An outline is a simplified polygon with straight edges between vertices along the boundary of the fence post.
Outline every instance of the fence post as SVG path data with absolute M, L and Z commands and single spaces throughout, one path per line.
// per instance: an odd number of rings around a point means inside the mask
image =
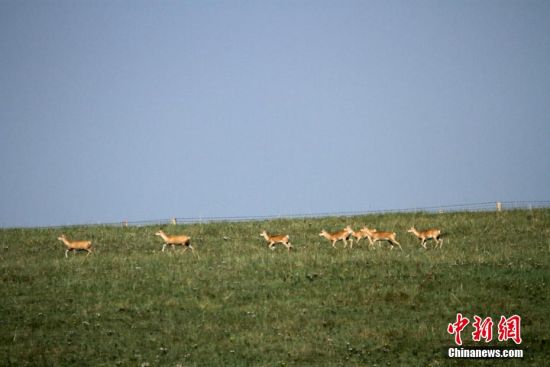
M 497 212 L 501 212 L 502 208 L 502 203 L 497 201 L 496 204 L 496 210 Z

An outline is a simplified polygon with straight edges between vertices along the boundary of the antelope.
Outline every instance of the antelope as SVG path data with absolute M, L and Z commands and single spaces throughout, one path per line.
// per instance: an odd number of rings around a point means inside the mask
M 264 229 L 260 235 L 262 237 L 269 243 L 268 246 L 271 250 L 275 250 L 275 245 L 276 243 L 280 243 L 286 246 L 287 250 L 289 250 L 294 247 L 290 243 L 289 239 L 289 235 L 268 235 Z
M 432 239 L 436 242 L 435 247 L 436 248 L 437 248 L 439 244 L 439 248 L 443 247 L 442 246 L 443 240 L 439 237 L 441 237 L 441 230 L 437 229 L 429 229 L 421 231 L 416 230 L 416 229 L 413 225 L 407 232 L 411 233 L 419 239 L 421 240 L 421 245 L 426 249 L 427 249 L 426 244 L 427 240 Z
M 353 231 L 349 225 L 342 230 L 337 232 L 331 233 L 330 233 L 323 229 L 319 234 L 319 236 L 323 237 L 330 241 L 332 241 L 332 247 L 336 248 L 335 243 L 341 239 L 344 243 L 344 248 L 347 247 L 347 238 L 348 240 L 353 232 Z
M 161 236 L 165 243 L 163 244 L 162 251 L 164 252 L 167 245 L 171 245 L 174 250 L 176 245 L 186 246 L 184 251 L 186 251 L 188 247 L 189 248 L 193 251 L 195 250 L 194 249 L 191 245 L 191 237 L 184 235 L 168 236 L 161 230 L 160 230 L 154 234 L 157 236 Z
M 353 231 L 351 234 L 351 236 L 355 238 L 357 241 L 358 244 L 360 240 L 368 236 L 366 234 L 363 230 L 363 229 L 358 230 L 360 231 Z M 352 237 L 350 247 L 354 246 L 353 245 L 353 239 Z M 374 232 L 376 232 L 376 229 L 373 229 Z
M 63 242 L 66 246 L 67 248 L 65 252 L 65 256 L 67 259 L 68 255 L 68 251 L 75 251 L 74 255 L 75 253 L 76 255 L 76 250 L 82 250 L 87 251 L 87 257 L 92 251 L 92 242 L 90 241 L 69 241 L 65 235 L 66 234 L 63 234 L 57 239 Z
M 374 243 L 378 241 L 388 241 L 391 246 L 392 251 L 395 243 L 398 247 L 402 250 L 400 243 L 396 239 L 396 233 L 392 232 L 377 231 L 373 229 L 369 229 L 368 227 L 363 227 L 361 230 L 366 234 L 371 246 L 374 246 Z

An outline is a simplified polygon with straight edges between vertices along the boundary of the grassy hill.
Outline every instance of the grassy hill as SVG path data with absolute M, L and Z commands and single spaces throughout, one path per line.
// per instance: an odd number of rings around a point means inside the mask
M 168 234 L 186 233 L 192 237 L 196 251 L 160 251 L 163 241 L 153 233 L 161 227 L 73 227 L 61 229 L 0 229 L 0 365 L 125 366 L 277 366 L 412 365 L 423 366 L 462 365 L 465 361 L 448 360 L 443 351 L 455 343 L 446 329 L 459 312 L 473 321 L 474 314 L 495 320 L 493 347 L 524 349 L 524 359 L 506 361 L 506 365 L 544 365 L 550 357 L 549 291 L 550 275 L 550 209 L 433 214 L 416 213 L 251 222 L 162 226 Z M 364 240 L 352 248 L 332 248 L 329 242 L 317 235 L 321 229 L 338 230 L 350 223 L 356 230 L 364 225 L 395 231 L 404 251 L 390 250 L 386 244 L 371 251 Z M 510 316 L 516 313 L 522 317 L 522 345 L 496 340 L 496 325 L 501 315 Z M 424 250 L 407 230 L 413 223 L 417 228 L 440 227 L 445 234 L 443 248 Z M 94 240 L 95 252 L 88 257 L 81 253 L 64 258 L 64 245 L 56 238 L 63 232 L 70 238 Z M 295 251 L 288 252 L 281 245 L 271 252 L 259 234 L 263 230 L 290 234 Z M 485 346 L 484 342 L 472 342 L 470 324 L 462 334 L 465 346 Z M 492 365 L 496 361 L 476 360 L 475 365 Z

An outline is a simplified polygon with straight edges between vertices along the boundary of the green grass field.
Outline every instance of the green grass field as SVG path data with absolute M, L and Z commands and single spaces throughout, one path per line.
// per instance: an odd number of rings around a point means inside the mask
M 73 227 L 61 229 L 0 229 L 0 366 L 338 366 L 349 365 L 404 366 L 481 365 L 547 365 L 550 355 L 550 209 L 493 212 L 471 212 L 438 214 L 416 213 L 251 222 L 162 226 L 168 234 L 186 233 L 192 237 L 196 252 L 178 250 L 161 252 L 162 240 L 153 233 L 161 227 Z M 453 336 L 447 333 L 447 325 L 455 320 L 458 311 L 473 321 L 474 314 L 495 320 L 493 347 L 524 349 L 523 360 L 452 360 L 445 358 L 444 349 L 454 345 Z M 321 229 L 339 230 L 349 223 L 356 229 L 366 225 L 396 232 L 404 251 L 390 250 L 386 244 L 372 251 L 363 240 L 352 249 L 332 248 L 328 241 L 318 236 Z M 514 314 L 522 316 L 522 345 L 496 340 L 496 325 L 501 315 L 510 316 Z M 424 250 L 407 230 L 413 223 L 417 228 L 440 227 L 445 234 L 443 248 Z M 88 257 L 83 252 L 64 258 L 65 246 L 56 238 L 63 232 L 71 239 L 92 239 L 96 251 Z M 263 230 L 290 234 L 294 249 L 290 253 L 280 245 L 272 252 L 258 234 Z M 484 342 L 472 342 L 470 324 L 462 334 L 465 346 L 485 346 Z

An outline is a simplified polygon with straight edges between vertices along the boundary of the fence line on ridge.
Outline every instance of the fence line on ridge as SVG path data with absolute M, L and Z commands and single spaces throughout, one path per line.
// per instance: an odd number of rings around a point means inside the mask
M 33 228 L 56 228 L 80 226 L 142 226 L 157 225 L 180 224 L 201 224 L 223 222 L 234 222 L 261 221 L 281 219 L 305 219 L 331 217 L 347 217 L 380 214 L 425 212 L 432 213 L 447 213 L 464 211 L 469 212 L 495 211 L 521 209 L 531 209 L 546 208 L 550 207 L 550 200 L 544 201 L 521 201 L 487 202 L 463 204 L 445 205 L 407 208 L 357 211 L 325 212 L 276 215 L 246 216 L 202 217 L 176 217 L 165 219 L 130 221 L 124 220 L 119 222 L 72 224 L 37 227 Z

